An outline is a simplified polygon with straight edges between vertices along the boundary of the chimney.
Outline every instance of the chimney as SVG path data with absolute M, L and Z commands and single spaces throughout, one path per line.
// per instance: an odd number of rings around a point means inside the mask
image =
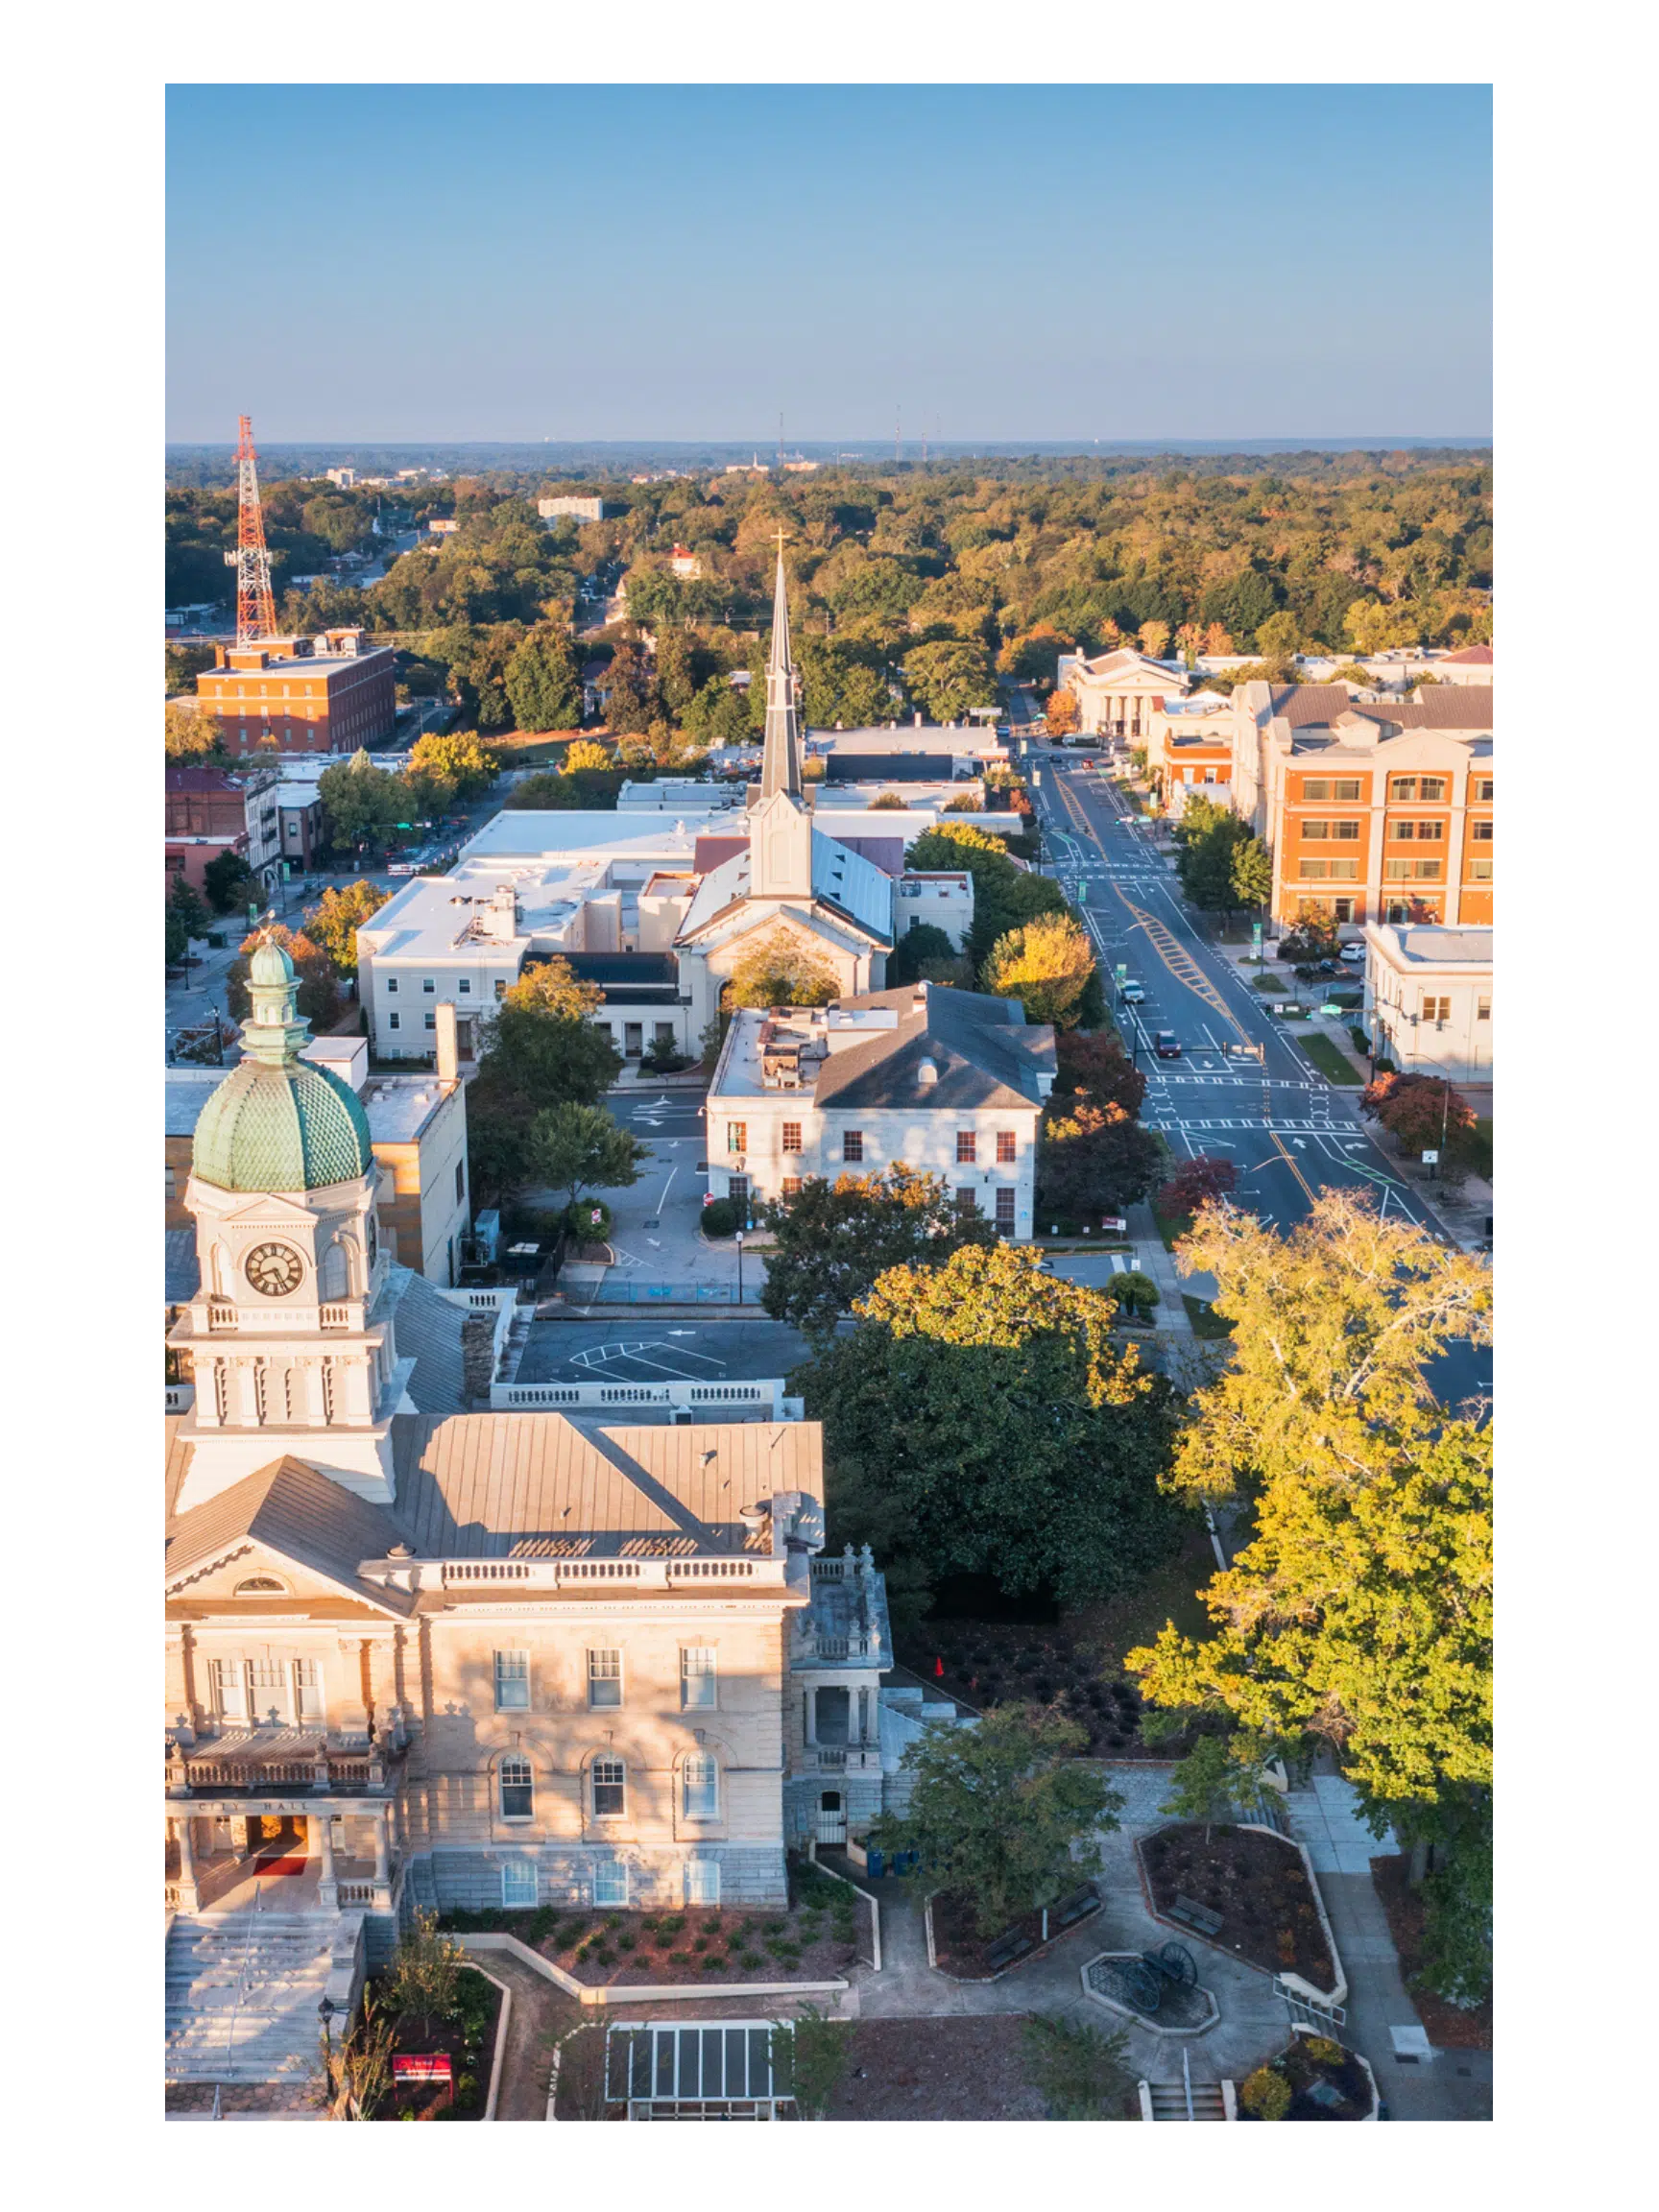
M 453 1082 L 459 1079 L 456 1008 L 452 1003 L 440 1001 L 435 1010 L 437 1074 L 441 1082 Z

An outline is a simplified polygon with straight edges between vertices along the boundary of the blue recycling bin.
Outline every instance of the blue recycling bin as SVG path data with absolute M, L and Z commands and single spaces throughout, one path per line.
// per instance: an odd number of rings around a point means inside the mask
M 886 1873 L 886 1855 L 879 1849 L 874 1846 L 867 1846 L 867 1873 L 872 1879 L 880 1878 Z

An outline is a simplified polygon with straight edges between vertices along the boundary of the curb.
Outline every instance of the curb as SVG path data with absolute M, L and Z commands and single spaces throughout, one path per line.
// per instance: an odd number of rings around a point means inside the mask
M 678 2002 L 709 1998 L 744 1998 L 841 1993 L 852 1987 L 846 1980 L 736 1984 L 700 1981 L 691 1984 L 589 1984 L 581 1982 L 508 1933 L 473 1934 L 460 1939 L 466 1947 L 506 1953 L 547 1978 L 583 2005 L 597 2008 L 615 2003 Z
M 932 1905 L 935 1892 L 927 1898 L 925 1910 L 925 1927 L 926 1936 L 929 1966 L 957 1986 L 989 1986 L 1049 1952 L 1058 1941 L 1098 1914 L 1104 1908 L 1097 1891 L 1095 1906 L 1063 1929 L 1057 1929 L 1006 1966 L 991 1974 L 976 1976 L 956 1975 L 938 1965 L 932 1920 Z
M 1238 1822 L 1229 1824 L 1245 1832 L 1266 1835 L 1297 1851 L 1302 1863 L 1334 1972 L 1335 1987 L 1332 1993 L 1323 1992 L 1295 1973 L 1264 1966 L 1159 1912 L 1154 1905 L 1149 1880 L 1142 1856 L 1143 1838 L 1134 1839 L 1135 1859 L 1144 1903 L 1150 1918 L 1170 1929 L 1183 1942 L 1197 1940 L 1228 1960 L 1287 1984 L 1321 2006 L 1333 2007 L 1345 2004 L 1349 1987 L 1310 1855 L 1301 1842 L 1257 1823 Z M 1173 1820 L 1165 1826 L 1193 1825 Z

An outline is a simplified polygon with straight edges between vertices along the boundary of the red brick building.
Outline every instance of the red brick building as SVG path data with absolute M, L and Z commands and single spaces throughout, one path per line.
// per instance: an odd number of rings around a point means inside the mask
M 366 648 L 361 630 L 342 629 L 312 637 L 277 637 L 248 648 L 215 643 L 216 667 L 197 677 L 197 695 L 202 708 L 221 718 L 230 753 L 349 753 L 391 733 L 396 725 L 395 654 L 388 648 Z

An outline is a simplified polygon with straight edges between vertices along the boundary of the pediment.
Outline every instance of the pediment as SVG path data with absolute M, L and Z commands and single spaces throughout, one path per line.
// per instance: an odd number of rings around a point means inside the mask
M 317 1208 L 276 1192 L 226 1193 L 210 1186 L 215 1200 L 228 1201 L 212 1205 L 213 1215 L 220 1223 L 254 1227 L 312 1227 L 316 1220 Z M 186 1194 L 186 1206 L 192 1205 L 201 1188 L 192 1177 L 191 1189 Z

